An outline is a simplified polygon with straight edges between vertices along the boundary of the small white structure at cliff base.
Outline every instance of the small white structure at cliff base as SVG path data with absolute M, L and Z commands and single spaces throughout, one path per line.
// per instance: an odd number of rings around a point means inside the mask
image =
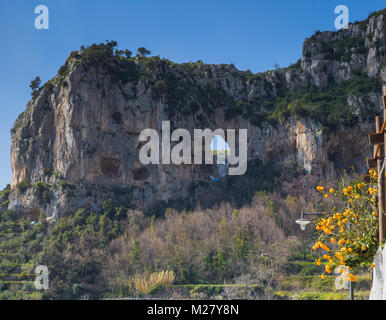
M 386 245 L 383 249 L 379 248 L 374 258 L 373 279 L 372 288 L 370 294 L 369 300 L 386 300 Z

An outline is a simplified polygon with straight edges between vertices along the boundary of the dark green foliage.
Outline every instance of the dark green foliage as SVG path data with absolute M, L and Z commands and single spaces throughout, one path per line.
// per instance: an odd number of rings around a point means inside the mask
M 365 40 L 362 38 L 351 38 L 346 38 L 346 39 L 333 42 L 329 43 L 329 48 L 326 49 L 332 54 L 331 58 L 337 60 L 348 62 L 351 60 L 351 56 L 353 53 L 362 54 L 366 54 L 367 51 L 365 47 Z M 352 52 L 352 47 L 354 49 Z
M 246 174 L 239 176 L 228 176 L 216 183 L 206 181 L 192 182 L 188 189 L 189 196 L 184 198 L 180 197 L 175 199 L 171 199 L 167 201 L 160 201 L 156 203 L 150 211 L 158 217 L 162 217 L 168 207 L 181 211 L 186 210 L 193 210 L 198 203 L 205 208 L 209 208 L 224 201 L 228 201 L 237 207 L 250 203 L 258 191 L 273 191 L 278 186 L 281 175 L 280 171 L 271 164 L 265 164 L 257 159 L 248 161 Z
M 5 201 L 0 203 L 0 208 L 2 208 L 8 206 L 10 202 L 11 201 L 7 200 Z
M 10 192 L 10 188 L 11 189 L 9 184 L 1 191 L 0 192 L 0 199 L 3 198 L 9 197 L 8 196 Z
M 194 84 L 176 79 L 171 73 L 166 80 L 167 89 L 166 91 L 168 106 L 167 112 L 170 117 L 176 116 L 180 112 L 186 115 L 193 114 L 201 107 L 206 112 L 212 112 L 217 108 L 224 108 L 233 104 L 234 102 L 232 97 L 228 96 L 223 88 L 216 88 L 209 84 L 203 87 L 194 85 Z
M 71 51 L 69 58 L 72 59 L 78 59 L 82 56 L 77 52 L 79 51 L 73 51 L 72 53 Z
M 59 186 L 63 189 L 72 190 L 70 189 L 75 189 L 76 187 L 76 185 L 74 183 L 67 181 L 63 179 L 60 179 L 59 184 Z
M 64 78 L 68 75 L 69 71 L 69 69 L 67 65 L 63 65 L 59 70 L 58 73 L 60 76 L 60 77 Z
M 13 128 L 11 128 L 10 132 L 11 134 L 15 134 L 17 130 L 21 128 L 23 126 L 23 122 L 25 113 L 25 111 L 21 113 L 18 117 L 14 123 Z
M 44 204 L 48 204 L 51 200 L 52 196 L 51 190 L 49 185 L 42 182 L 39 182 L 32 185 L 31 185 L 34 189 L 34 195 L 39 199 L 40 203 Z
M 29 182 L 28 180 L 24 180 L 16 185 L 16 190 L 17 188 L 18 192 L 22 193 L 26 191 L 30 186 Z
M 18 219 L 20 215 L 16 212 L 11 210 L 5 210 L 3 214 L 0 217 L 1 221 L 4 222 L 9 221 L 14 222 Z
M 386 21 L 386 8 L 383 9 L 379 11 L 373 12 L 370 14 L 369 15 L 367 19 L 363 21 L 357 22 L 354 23 L 357 24 L 358 24 L 360 28 L 364 31 L 366 31 L 368 24 L 370 18 L 377 17 L 381 15 L 383 15 L 383 21 Z
M 102 205 L 103 214 L 97 214 L 85 209 L 79 209 L 74 214 L 61 218 L 51 232 L 47 241 L 49 245 L 45 247 L 40 258 L 41 263 L 51 266 L 50 271 L 50 278 L 53 282 L 58 281 L 56 286 L 49 291 L 50 296 L 56 298 L 79 298 L 85 295 L 96 298 L 106 290 L 104 280 L 100 275 L 103 259 L 98 250 L 105 248 L 110 241 L 120 235 L 123 231 L 122 221 L 127 217 L 127 209 L 123 207 L 114 207 L 112 200 L 105 200 Z
M 356 114 L 357 106 L 350 107 L 347 100 L 349 96 L 354 97 L 360 97 L 363 103 L 365 98 L 369 99 L 369 93 L 381 91 L 381 81 L 377 78 L 371 78 L 363 74 L 358 74 L 351 80 L 344 81 L 339 84 L 330 83 L 328 87 L 324 89 L 319 89 L 315 87 L 309 87 L 300 89 L 296 91 L 287 91 L 276 97 L 265 97 L 253 102 L 240 101 L 225 110 L 225 114 L 228 120 L 237 115 L 241 115 L 246 118 L 250 119 L 253 124 L 258 125 L 263 122 L 284 121 L 290 117 L 308 118 L 308 117 L 320 122 L 326 128 L 336 128 L 341 125 L 346 126 L 351 126 L 358 122 L 360 117 L 363 119 L 368 119 L 374 117 L 378 111 L 369 108 L 363 109 L 359 109 L 360 113 Z
M 248 116 L 251 112 L 251 106 L 245 101 L 238 101 L 236 104 L 226 109 L 225 113 L 225 117 L 229 120 L 238 115 L 243 115 L 244 117 L 248 117 Z
M 112 71 L 113 73 L 117 78 L 119 80 L 124 84 L 128 83 L 129 82 L 134 82 L 138 81 L 138 74 L 137 67 L 133 59 L 127 58 L 121 58 L 119 62 L 119 67 L 113 69 Z
M 309 117 L 321 122 L 323 126 L 330 128 L 335 128 L 341 125 L 350 126 L 358 122 L 360 115 L 364 120 L 376 116 L 377 110 L 361 110 L 359 115 L 356 114 L 355 106 L 351 108 L 348 104 L 348 96 L 359 96 L 365 98 L 368 93 L 380 91 L 381 85 L 379 79 L 375 78 L 370 78 L 364 75 L 356 77 L 352 80 L 345 81 L 337 85 L 331 84 L 328 88 L 323 91 L 311 87 L 292 92 L 286 93 L 283 97 L 279 97 L 275 103 L 275 108 L 268 118 L 284 121 L 288 116 L 303 117 Z
M 273 191 L 280 181 L 280 173 L 271 163 L 265 164 L 258 159 L 249 160 L 246 174 L 239 176 L 226 176 L 224 183 L 220 184 L 220 187 L 223 191 L 225 196 L 224 199 L 232 199 L 238 207 L 250 202 L 257 191 Z
M 151 54 L 151 52 L 145 48 L 143 47 L 139 47 L 137 50 L 138 54 L 142 57 L 144 57 Z
M 33 274 L 34 266 L 38 265 L 36 258 L 37 253 L 41 252 L 44 245 L 47 225 L 42 216 L 37 225 L 32 225 L 22 214 L 7 210 L 0 215 L 0 232 L 1 236 L 0 247 L 1 256 L 0 261 L 0 266 L 1 280 L 18 281 L 31 281 L 21 284 L 0 282 L 0 299 L 41 299 L 41 293 L 37 292 L 33 284 L 35 277 L 28 274 Z M 3 274 L 13 274 L 5 278 Z
M 59 83 L 63 85 L 63 87 L 67 87 L 68 86 L 68 82 L 65 80 L 68 75 L 69 75 L 70 69 L 68 65 L 68 60 L 67 58 L 66 64 L 62 66 L 61 67 L 58 72 L 59 82 Z
M 109 63 L 110 59 L 114 56 L 114 48 L 119 44 L 115 41 L 106 41 L 106 43 L 94 44 L 93 44 L 85 49 L 84 58 L 85 61 L 90 63 L 95 62 Z
M 124 52 L 124 53 L 127 58 L 130 58 L 132 54 L 133 53 L 129 50 L 127 48 Z
M 158 98 L 162 96 L 165 92 L 166 93 L 167 88 L 167 84 L 165 80 L 157 80 L 154 85 L 154 88 L 152 93 L 154 98 Z
M 40 87 L 41 81 L 39 76 L 38 76 L 33 80 L 32 80 L 30 84 L 30 88 L 32 89 L 31 96 L 34 98 L 36 98 L 38 95 L 40 91 Z

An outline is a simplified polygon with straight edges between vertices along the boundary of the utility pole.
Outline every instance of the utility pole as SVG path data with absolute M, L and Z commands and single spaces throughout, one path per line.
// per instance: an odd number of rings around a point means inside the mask
M 379 242 L 381 245 L 386 236 L 386 223 L 385 214 L 386 210 L 385 191 L 385 184 L 386 162 L 385 164 L 386 158 L 386 135 L 384 134 L 384 141 L 383 148 L 380 148 L 380 155 L 384 158 L 380 160 L 382 161 L 377 161 L 377 164 L 383 162 L 381 169 L 378 169 L 378 198 L 379 203 L 378 207 L 379 225 Z M 381 129 L 383 128 L 383 132 L 384 132 L 386 120 L 386 86 L 383 86 L 383 96 L 384 118 L 384 122 Z
M 384 191 L 385 181 L 385 176 L 382 170 L 384 160 L 385 152 L 384 144 L 379 144 L 379 151 L 376 156 L 377 162 L 378 182 L 377 188 L 378 190 L 378 206 L 379 228 L 378 236 L 379 240 L 380 244 L 384 238 L 383 226 L 384 224 L 383 214 L 385 206 L 385 195 Z M 382 133 L 382 125 L 384 121 L 384 117 L 377 116 L 375 120 L 376 124 L 376 133 Z M 383 134 L 384 138 L 385 140 L 385 135 Z
M 349 294 L 349 298 L 350 300 L 354 300 L 354 283 L 350 281 L 348 283 Z M 348 230 L 350 230 L 351 226 L 349 221 L 348 224 Z M 350 205 L 349 206 L 350 208 Z
M 384 109 L 383 110 L 383 117 L 378 115 L 375 119 L 376 128 L 376 132 L 372 133 L 369 133 L 370 144 L 375 147 L 374 155 L 372 159 L 367 159 L 368 167 L 371 169 L 377 169 L 378 177 L 377 181 L 378 197 L 378 209 L 379 229 L 378 234 L 379 240 L 379 244 L 382 244 L 382 241 L 386 239 L 386 219 L 385 215 L 386 209 L 386 190 L 385 186 L 386 178 L 385 180 L 386 166 L 386 136 L 385 132 L 386 126 L 386 86 L 383 86 L 383 97 L 382 95 Z M 369 176 L 364 176 L 365 180 L 369 182 Z

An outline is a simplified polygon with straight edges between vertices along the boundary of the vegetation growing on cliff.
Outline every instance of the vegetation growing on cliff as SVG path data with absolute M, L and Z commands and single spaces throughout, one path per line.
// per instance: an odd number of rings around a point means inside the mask
M 328 88 L 322 89 L 308 86 L 295 91 L 279 90 L 276 95 L 263 95 L 251 101 L 247 100 L 237 100 L 225 92 L 226 91 L 210 82 L 204 86 L 196 84 L 191 77 L 211 76 L 211 66 L 205 65 L 200 62 L 177 65 L 159 57 L 146 57 L 142 54 L 138 55 L 141 60 L 139 64 L 129 55 L 123 56 L 123 51 L 113 51 L 118 44 L 114 41 L 98 44 L 94 44 L 84 50 L 83 55 L 70 55 L 88 64 L 103 64 L 116 78 L 124 84 L 128 82 L 138 82 L 141 78 L 153 91 L 153 98 L 157 99 L 166 98 L 168 117 L 177 117 L 181 115 L 194 115 L 201 109 L 206 114 L 210 114 L 217 108 L 224 108 L 227 120 L 238 115 L 250 120 L 253 124 L 260 125 L 264 122 L 273 123 L 280 121 L 284 121 L 290 117 L 311 118 L 322 123 L 324 127 L 333 128 L 340 125 L 353 125 L 361 119 L 373 117 L 375 110 L 370 109 L 366 110 L 358 109 L 355 103 L 351 105 L 348 100 L 349 97 L 369 99 L 368 94 L 380 90 L 381 86 L 380 80 L 368 77 L 364 74 L 359 73 L 351 79 L 338 84 L 330 82 Z M 255 81 L 262 81 L 266 90 L 270 92 L 272 84 L 267 81 L 265 74 L 250 74 L 244 79 L 244 73 L 235 71 L 238 77 L 247 83 Z M 353 46 L 363 49 L 363 43 L 359 44 L 357 40 L 347 39 L 328 44 L 329 46 L 346 48 Z M 158 74 L 156 82 L 151 79 L 151 72 L 158 68 L 162 72 Z M 68 73 L 68 66 L 62 66 L 59 73 L 62 78 Z M 342 59 L 343 53 L 334 48 L 335 59 Z M 183 78 L 177 77 L 175 72 L 181 65 L 183 73 Z M 140 71 L 142 63 L 146 66 L 146 70 Z M 300 68 L 299 63 L 289 68 Z M 243 94 L 247 96 L 246 90 Z
M 41 81 L 39 76 L 38 76 L 33 80 L 32 80 L 30 84 L 30 88 L 32 89 L 32 93 L 31 94 L 33 98 L 36 98 L 39 93 L 39 92 Z
M 365 109 L 359 109 L 355 103 L 350 105 L 348 101 L 349 97 L 366 100 L 371 106 L 369 93 L 374 92 L 381 91 L 381 80 L 361 74 L 356 76 L 351 80 L 344 81 L 339 84 L 332 83 L 324 90 L 320 90 L 314 87 L 305 88 L 292 92 L 286 92 L 282 97 L 278 97 L 275 102 L 271 102 L 274 106 L 272 112 L 267 115 L 268 119 L 273 119 L 283 121 L 290 116 L 301 118 L 310 118 L 320 122 L 325 127 L 332 129 L 342 126 L 352 126 L 360 120 L 365 120 L 373 118 L 377 114 L 377 110 L 371 108 Z

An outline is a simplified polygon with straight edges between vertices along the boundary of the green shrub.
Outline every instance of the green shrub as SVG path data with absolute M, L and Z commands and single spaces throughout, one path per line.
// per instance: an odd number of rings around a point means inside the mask
M 17 184 L 16 187 L 17 191 L 21 193 L 25 192 L 30 186 L 30 184 L 28 180 L 23 180 L 23 181 Z
M 31 94 L 33 98 L 35 98 L 39 95 L 40 91 L 40 87 L 41 81 L 39 76 L 38 76 L 33 80 L 31 81 L 30 86 L 30 87 L 32 90 Z
M 8 200 L 5 201 L 0 204 L 0 208 L 2 208 L 6 206 L 9 206 L 7 205 L 11 202 Z
M 3 198 L 8 197 L 9 193 L 10 193 L 10 189 L 11 189 L 9 184 L 1 191 L 0 192 L 0 198 Z
M 40 202 L 41 203 L 46 204 L 50 202 L 52 197 L 51 189 L 49 185 L 43 182 L 39 182 L 31 185 L 34 189 L 34 196 L 38 198 Z
M 167 88 L 167 84 L 165 80 L 157 80 L 154 85 L 153 93 L 153 97 L 158 98 L 163 94 L 165 93 Z

